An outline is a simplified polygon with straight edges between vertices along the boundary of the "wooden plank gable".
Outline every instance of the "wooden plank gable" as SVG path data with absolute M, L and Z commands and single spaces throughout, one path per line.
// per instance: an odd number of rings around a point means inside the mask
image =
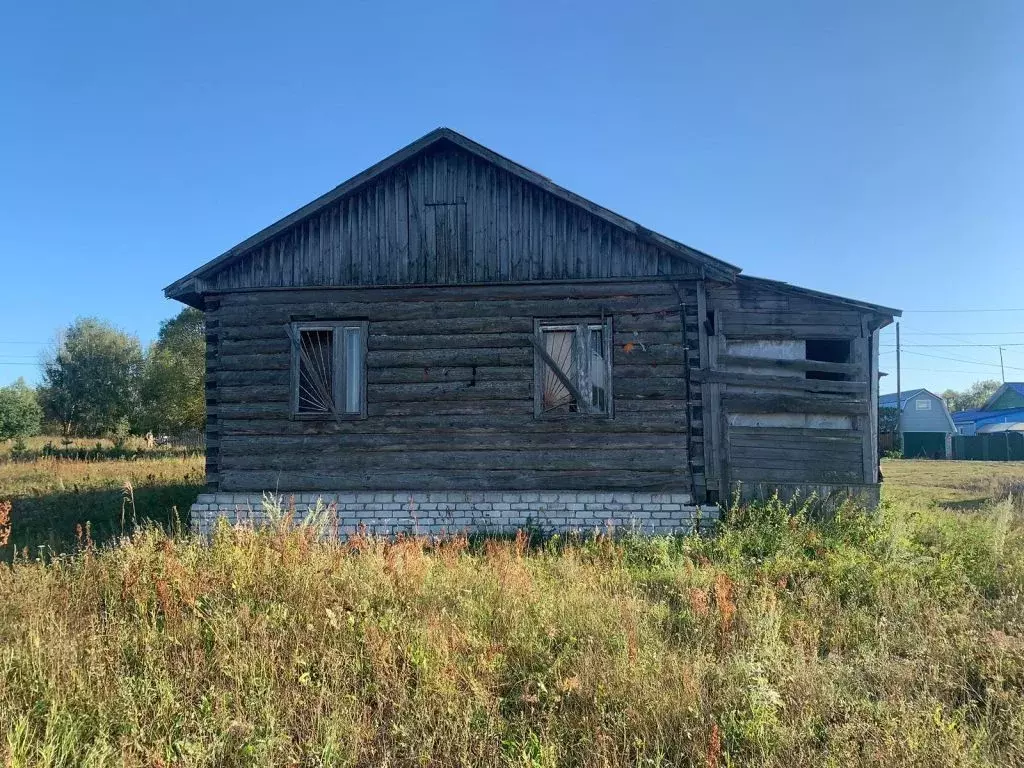
M 251 250 L 201 280 L 197 293 L 268 288 L 326 286 L 447 285 L 560 280 L 667 277 L 692 278 L 701 276 L 701 266 L 627 232 L 451 144 L 433 147 Z
M 196 304 L 204 293 L 265 288 L 481 284 L 548 280 L 629 279 L 659 277 L 732 279 L 738 268 L 647 229 L 584 198 L 448 129 L 438 129 L 246 240 L 164 289 L 167 296 Z

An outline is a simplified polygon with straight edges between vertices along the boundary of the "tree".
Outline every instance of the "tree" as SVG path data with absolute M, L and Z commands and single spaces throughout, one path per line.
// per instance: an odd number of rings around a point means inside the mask
M 143 365 L 142 348 L 137 338 L 95 318 L 83 318 L 77 320 L 59 336 L 55 347 L 43 364 L 43 384 L 40 393 L 46 414 L 59 422 L 65 435 L 74 434 L 97 435 L 114 430 L 124 419 L 132 421 L 138 416 L 139 388 Z
M 142 426 L 149 430 L 179 434 L 191 430 L 202 430 L 205 419 L 205 338 L 204 315 L 198 309 L 186 308 L 175 317 L 162 323 L 157 339 L 149 350 L 141 391 L 143 408 Z
M 21 377 L 13 384 L 0 388 L 0 441 L 10 439 L 28 437 L 37 434 L 40 430 L 43 413 L 34 390 L 27 386 Z
M 980 408 L 995 392 L 1002 384 L 997 380 L 984 380 L 975 382 L 962 392 L 949 389 L 942 393 L 942 398 L 951 412 L 955 412 Z
M 894 407 L 880 407 L 878 410 L 878 429 L 879 433 L 894 433 L 898 431 L 899 417 L 899 410 Z

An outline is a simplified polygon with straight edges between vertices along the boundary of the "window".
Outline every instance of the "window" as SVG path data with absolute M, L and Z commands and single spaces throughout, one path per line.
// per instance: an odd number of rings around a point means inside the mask
M 611 320 L 594 320 L 569 322 L 535 323 L 535 333 L 532 341 L 535 347 L 535 416 L 557 413 L 577 413 L 601 416 L 612 416 L 611 367 Z
M 832 363 L 849 363 L 851 358 L 851 344 L 849 340 L 820 339 L 808 339 L 805 343 L 805 360 Z M 806 371 L 806 379 L 834 381 L 843 381 L 846 377 L 842 373 L 830 371 L 812 371 Z
M 324 323 L 306 322 L 290 324 L 289 328 L 292 350 L 292 413 L 296 418 L 316 419 L 365 417 L 365 372 L 366 322 L 332 322 Z
M 932 406 L 932 402 L 927 399 L 919 399 L 915 401 L 915 406 L 916 410 L 931 410 Z

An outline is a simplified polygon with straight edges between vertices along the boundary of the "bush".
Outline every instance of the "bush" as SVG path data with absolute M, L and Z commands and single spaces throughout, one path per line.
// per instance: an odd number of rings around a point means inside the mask
M 21 439 L 35 435 L 41 430 L 42 410 L 37 400 L 35 392 L 25 384 L 24 379 L 19 379 L 13 384 L 0 388 L 0 441 L 11 439 Z

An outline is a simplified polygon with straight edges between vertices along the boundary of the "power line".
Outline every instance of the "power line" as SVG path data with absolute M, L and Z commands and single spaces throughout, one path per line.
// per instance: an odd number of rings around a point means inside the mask
M 977 313 L 984 312 L 988 313 L 1011 312 L 1024 312 L 1024 308 L 982 308 L 978 309 L 906 309 L 902 312 L 929 313 Z
M 988 344 L 972 344 L 968 343 L 948 344 L 920 344 L 916 343 L 906 344 L 900 344 L 904 348 L 909 347 L 956 348 L 954 347 L 973 348 L 993 348 L 997 349 L 1009 347 L 1024 347 L 1024 342 L 1016 343 Z M 895 344 L 881 344 L 880 347 L 895 347 Z
M 961 339 L 956 337 L 953 333 L 937 332 L 920 332 L 921 333 L 929 333 L 929 335 L 933 335 L 952 339 L 957 342 L 962 343 Z M 916 329 L 909 329 L 912 333 L 919 332 Z M 965 331 L 965 335 L 976 335 Z M 994 345 L 999 348 L 1004 345 Z
M 937 373 L 953 373 L 982 375 L 994 373 L 992 371 L 979 368 L 973 369 L 964 369 L 960 368 L 956 369 L 946 368 L 941 369 L 929 368 L 918 368 L 902 366 L 903 370 L 909 370 L 930 372 Z M 879 353 L 882 355 L 895 355 L 895 349 Z M 997 366 L 999 364 L 991 364 Z
M 983 331 L 973 332 L 934 332 L 909 330 L 908 333 L 915 335 L 924 335 L 947 336 L 951 337 L 962 336 L 997 335 L 1024 335 L 1024 331 L 1015 331 L 987 332 Z
M 960 358 L 947 357 L 918 352 L 908 351 L 907 354 L 918 356 L 926 357 L 970 364 L 975 365 L 989 366 L 998 368 L 1001 366 L 997 363 L 989 363 L 982 361 Z M 1012 366 L 1004 366 L 1007 368 L 1024 371 L 1024 368 Z
M 902 370 L 909 371 L 948 374 L 957 374 L 982 375 L 990 373 L 989 371 L 958 369 L 945 369 L 923 368 L 902 366 Z

